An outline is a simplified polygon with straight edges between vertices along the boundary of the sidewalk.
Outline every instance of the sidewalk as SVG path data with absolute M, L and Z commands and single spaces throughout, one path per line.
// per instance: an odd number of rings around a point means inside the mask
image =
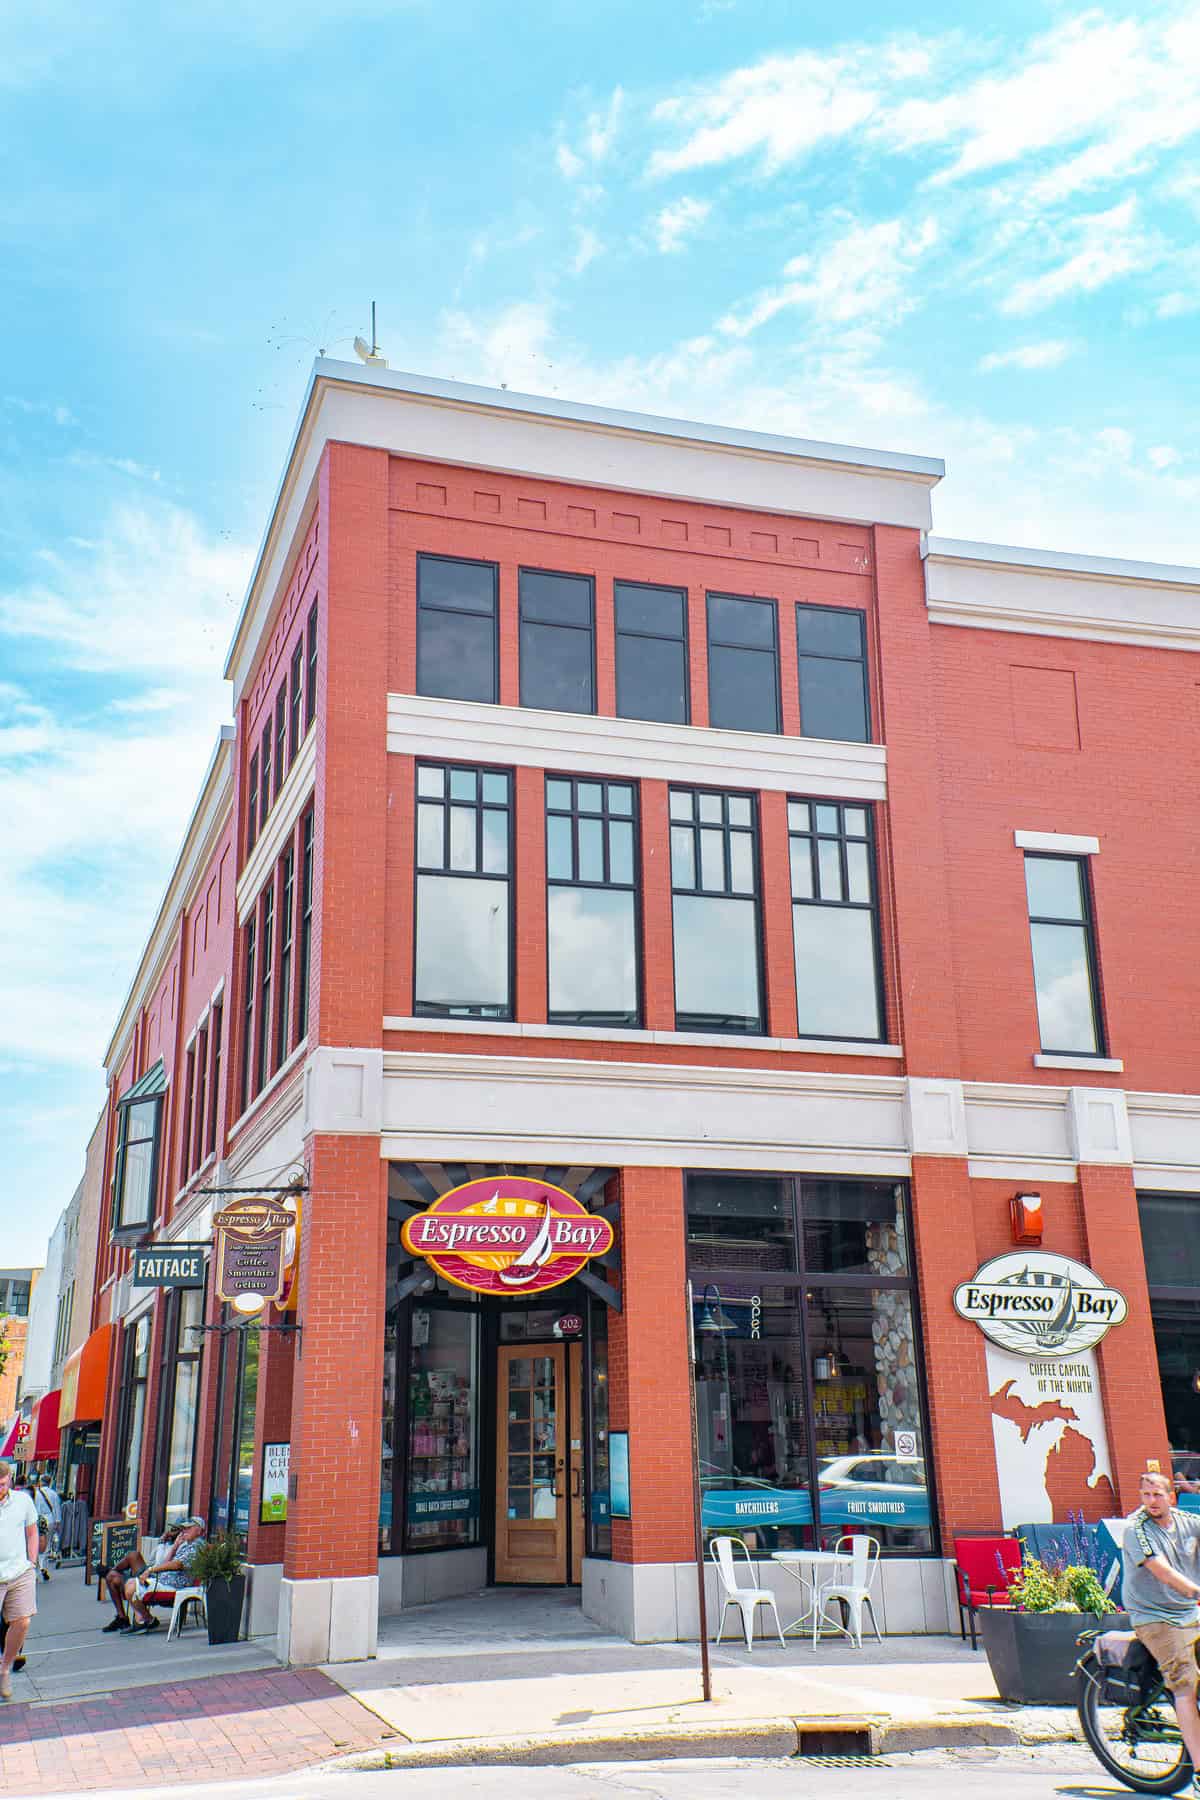
M 1011 1707 L 999 1700 L 984 1656 L 953 1637 L 892 1637 L 857 1650 L 846 1640 L 825 1639 L 814 1652 L 809 1639 L 757 1641 L 751 1653 L 729 1641 L 711 1650 L 713 1701 L 702 1702 L 698 1645 L 631 1645 L 584 1619 L 575 1596 L 552 1590 L 495 1589 L 382 1620 L 377 1661 L 327 1666 L 325 1673 L 399 1735 L 399 1742 L 354 1766 L 428 1766 L 491 1762 L 556 1762 L 671 1755 L 790 1755 L 800 1750 L 897 1751 L 951 1744 L 1035 1743 L 1079 1736 L 1075 1714 L 1064 1709 Z
M 317 1670 L 282 1670 L 267 1640 L 209 1647 L 203 1630 L 189 1630 L 167 1645 L 165 1628 L 148 1636 L 100 1633 L 113 1609 L 96 1605 L 96 1588 L 84 1588 L 81 1571 L 63 1570 L 38 1587 L 39 1612 L 27 1638 L 28 1670 L 13 1677 L 13 1701 L 0 1705 L 0 1791 L 10 1800 L 25 1795 L 85 1792 L 122 1787 L 158 1795 L 181 1783 L 236 1778 L 252 1767 L 256 1775 L 286 1774 L 388 1741 L 391 1729 Z

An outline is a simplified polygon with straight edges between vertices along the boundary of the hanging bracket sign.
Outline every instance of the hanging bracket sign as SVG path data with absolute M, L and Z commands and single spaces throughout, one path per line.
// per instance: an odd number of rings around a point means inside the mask
M 408 1254 L 425 1259 L 438 1275 L 454 1286 L 489 1295 L 521 1295 L 542 1292 L 570 1280 L 582 1271 L 590 1259 L 608 1253 L 614 1242 L 613 1228 L 605 1218 L 590 1214 L 574 1196 L 551 1184 L 522 1177 L 504 1176 L 472 1180 L 440 1196 L 427 1210 L 406 1220 L 400 1237 Z
M 1106 1286 L 1092 1269 L 1070 1258 L 1048 1252 L 1020 1251 L 993 1258 L 954 1290 L 953 1303 L 958 1314 L 976 1324 L 990 1341 L 1011 1352 L 1031 1358 L 1068 1357 L 1096 1346 L 1112 1326 L 1121 1324 L 1128 1316 L 1128 1301 L 1119 1291 Z
M 285 1284 L 284 1235 L 295 1222 L 294 1213 L 268 1195 L 235 1200 L 215 1215 L 217 1288 L 219 1298 L 246 1315 L 260 1311 L 267 1303 L 279 1300 Z

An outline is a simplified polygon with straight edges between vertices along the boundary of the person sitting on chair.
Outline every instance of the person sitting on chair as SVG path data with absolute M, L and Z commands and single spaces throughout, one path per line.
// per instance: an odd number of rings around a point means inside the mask
M 174 1605 L 176 1592 L 192 1585 L 190 1566 L 206 1533 L 206 1522 L 201 1516 L 194 1516 L 184 1521 L 169 1557 L 125 1585 L 125 1596 L 138 1621 L 130 1627 L 131 1634 L 159 1629 L 160 1622 L 149 1610 L 152 1605 Z
M 182 1524 L 174 1524 L 166 1527 L 152 1554 L 148 1565 L 138 1550 L 130 1552 L 111 1568 L 101 1573 L 117 1616 L 101 1629 L 107 1633 L 123 1631 L 132 1628 L 125 1607 L 125 1591 L 129 1582 L 162 1565 L 173 1555 L 176 1539 L 183 1528 Z

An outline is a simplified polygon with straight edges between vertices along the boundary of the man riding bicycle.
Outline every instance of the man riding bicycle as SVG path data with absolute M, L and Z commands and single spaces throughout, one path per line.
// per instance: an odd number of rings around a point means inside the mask
M 1200 1633 L 1200 1515 L 1181 1512 L 1172 1506 L 1174 1491 L 1170 1477 L 1149 1471 L 1139 1479 L 1140 1506 L 1127 1521 L 1123 1549 L 1123 1597 L 1136 1637 L 1156 1660 L 1173 1702 L 1181 1734 L 1195 1769 L 1200 1771 L 1200 1712 L 1197 1708 L 1197 1685 L 1200 1675 L 1195 1652 Z M 1194 1776 L 1193 1792 L 1200 1796 L 1200 1772 Z

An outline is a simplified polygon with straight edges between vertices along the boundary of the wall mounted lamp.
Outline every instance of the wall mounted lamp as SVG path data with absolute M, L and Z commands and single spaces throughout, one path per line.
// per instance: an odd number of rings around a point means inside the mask
M 1014 1245 L 1041 1245 L 1043 1236 L 1043 1211 L 1041 1194 L 1026 1194 L 1015 1195 L 1010 1202 L 1012 1238 Z

